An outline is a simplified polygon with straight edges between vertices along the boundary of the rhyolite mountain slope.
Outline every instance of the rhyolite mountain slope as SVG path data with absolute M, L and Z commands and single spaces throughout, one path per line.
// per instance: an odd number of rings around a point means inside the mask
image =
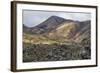
M 59 40 L 60 39 L 64 40 L 65 41 L 73 41 L 73 40 L 77 42 L 81 42 L 84 38 L 90 38 L 90 23 L 86 24 L 80 24 L 82 23 L 86 23 L 90 21 L 81 22 L 77 22 L 73 21 L 71 22 L 64 22 L 63 25 L 62 25 L 54 30 L 53 29 L 50 33 L 49 31 L 48 37 L 51 37 L 57 40 L 58 39 Z M 60 40 L 60 41 L 61 41 L 62 40 Z
M 24 25 L 23 24 L 23 29 L 25 40 L 27 39 L 28 41 L 31 37 L 33 43 L 37 42 L 36 43 L 41 41 L 43 44 L 43 41 L 48 42 L 46 41 L 51 42 L 55 42 L 56 40 L 56 42 L 60 41 L 61 42 L 69 42 L 73 41 L 76 42 L 80 42 L 84 39 L 89 39 L 90 37 L 90 33 L 91 27 L 90 29 L 91 25 L 90 27 L 91 21 L 89 20 L 81 22 L 72 20 L 66 19 L 56 16 L 52 16 L 45 21 L 40 24 L 36 25 L 38 26 L 32 27 L 28 27 Z M 26 34 L 28 37 L 29 38 L 26 38 Z M 50 41 L 53 40 L 54 40 L 54 41 Z

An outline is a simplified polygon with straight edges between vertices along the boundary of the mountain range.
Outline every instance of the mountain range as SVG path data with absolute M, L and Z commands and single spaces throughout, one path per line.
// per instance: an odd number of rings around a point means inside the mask
M 80 42 L 84 39 L 90 39 L 90 36 L 91 32 L 90 34 L 91 26 L 91 22 L 90 20 L 84 21 L 76 21 L 69 19 L 65 19 L 61 17 L 56 16 L 52 16 L 43 22 L 34 27 L 28 27 L 24 25 L 26 24 L 23 24 L 23 31 L 25 40 L 29 40 L 31 38 L 33 40 L 33 44 L 34 42 L 45 41 L 50 41 L 52 40 L 62 42 L 69 42 L 73 41 L 76 42 Z

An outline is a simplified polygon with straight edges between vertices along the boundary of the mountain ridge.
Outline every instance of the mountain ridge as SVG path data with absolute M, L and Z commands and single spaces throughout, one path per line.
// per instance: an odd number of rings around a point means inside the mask
M 45 21 L 34 27 L 29 28 L 29 27 L 26 26 L 26 28 L 23 24 L 23 29 L 24 33 L 32 34 L 35 35 L 39 35 L 37 36 L 42 35 L 44 35 L 46 38 L 54 40 L 58 40 L 62 41 L 60 40 L 66 41 L 75 40 L 76 42 L 76 39 L 78 43 L 78 41 L 82 41 L 85 37 L 90 36 L 90 32 L 89 34 L 91 27 L 90 29 L 91 25 L 90 27 L 91 21 L 89 20 L 81 22 L 83 21 L 80 22 L 78 21 L 71 20 L 67 19 L 69 20 L 56 16 L 52 16 Z M 86 34 L 87 32 L 87 36 Z

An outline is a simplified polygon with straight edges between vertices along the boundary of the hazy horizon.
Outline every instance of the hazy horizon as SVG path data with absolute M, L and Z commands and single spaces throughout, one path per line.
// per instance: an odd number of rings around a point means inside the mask
M 50 17 L 52 16 L 56 16 L 61 17 L 65 19 L 69 19 L 77 21 L 82 21 L 91 20 L 91 14 L 89 13 L 80 13 L 76 12 L 78 13 L 74 12 L 76 13 L 72 12 L 61 12 L 57 11 L 59 12 L 51 11 L 33 11 L 27 10 L 23 10 L 23 17 L 22 15 L 23 19 L 23 24 L 29 27 L 33 27 L 41 23 L 46 20 Z

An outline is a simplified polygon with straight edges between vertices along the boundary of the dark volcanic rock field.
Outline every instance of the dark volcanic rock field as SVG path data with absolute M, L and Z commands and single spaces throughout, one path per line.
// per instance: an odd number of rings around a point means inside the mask
M 28 46 L 30 47 L 24 48 L 23 53 L 23 62 L 34 62 L 49 61 L 57 61 L 72 60 L 77 60 L 90 59 L 91 57 L 91 52 L 90 47 L 86 46 L 83 47 L 82 45 L 76 45 L 78 46 L 74 45 L 61 45 L 55 44 L 51 45 L 45 44 L 34 44 L 32 45 L 32 44 Z

